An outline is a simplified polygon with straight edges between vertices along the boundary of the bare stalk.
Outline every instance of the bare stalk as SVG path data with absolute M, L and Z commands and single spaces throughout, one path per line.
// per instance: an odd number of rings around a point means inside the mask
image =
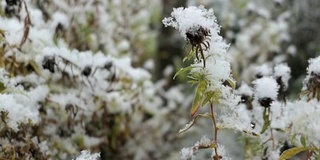
M 212 118 L 213 125 L 214 139 L 214 143 L 217 144 L 219 143 L 217 141 L 218 135 L 218 130 L 219 130 L 217 126 L 216 120 L 214 114 L 213 106 L 213 102 L 210 102 L 211 120 Z M 220 158 L 219 154 L 218 156 L 218 152 L 217 147 L 219 146 L 216 145 L 216 147 L 214 147 L 215 157 L 214 155 L 213 160 L 219 160 Z

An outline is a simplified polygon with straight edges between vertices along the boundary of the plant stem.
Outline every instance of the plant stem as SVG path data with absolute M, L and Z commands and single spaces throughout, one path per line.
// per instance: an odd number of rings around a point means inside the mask
M 275 147 L 275 143 L 274 139 L 273 130 L 274 129 L 270 128 L 271 136 L 271 138 L 270 138 L 272 142 L 272 148 L 274 151 Z
M 213 103 L 214 102 L 210 101 L 210 105 L 211 117 L 213 123 L 213 127 L 214 131 L 213 129 L 214 135 L 214 143 L 217 144 L 218 144 L 217 140 L 218 136 L 218 128 L 216 122 L 216 121 L 214 114 L 213 107 Z M 215 157 L 214 155 L 213 160 L 219 160 L 220 158 L 220 156 L 218 154 L 217 145 L 214 149 L 215 153 Z

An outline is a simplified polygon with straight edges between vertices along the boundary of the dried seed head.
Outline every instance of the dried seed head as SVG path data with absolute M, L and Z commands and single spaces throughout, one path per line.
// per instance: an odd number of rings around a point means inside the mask
M 110 70 L 110 69 L 112 66 L 112 62 L 111 61 L 107 61 L 109 62 L 105 63 L 104 68 L 108 70 Z
M 204 43 L 207 39 L 207 38 L 211 36 L 210 32 L 211 31 L 207 29 L 202 27 L 203 26 L 200 26 L 198 27 L 190 29 L 187 33 L 186 31 L 186 35 L 188 43 L 189 43 L 193 46 L 201 45 L 201 43 Z
M 42 67 L 45 69 L 47 69 L 51 72 L 54 73 L 55 70 L 54 69 L 55 63 L 56 65 L 55 61 L 55 57 L 53 56 L 45 56 L 42 63 Z
M 6 0 L 7 5 L 9 6 L 18 5 L 20 2 L 20 0 Z
M 265 98 L 261 98 L 257 101 L 259 101 L 260 105 L 266 108 L 268 108 L 272 105 L 271 104 L 274 100 L 269 97 L 263 97 Z
M 191 44 L 192 48 L 192 49 L 195 53 L 197 59 L 200 60 L 199 55 L 200 53 L 203 63 L 203 67 L 205 67 L 205 59 L 206 59 L 203 53 L 203 51 L 204 51 L 210 48 L 210 39 L 211 33 L 210 35 L 210 30 L 201 26 L 197 26 L 197 27 L 190 28 L 186 33 L 187 42 Z
M 92 67 L 91 66 L 87 66 L 83 69 L 82 74 L 82 75 L 87 76 L 85 77 L 89 76 L 92 70 Z
M 249 100 L 250 96 L 248 95 L 243 95 L 245 94 L 241 95 L 241 101 L 239 102 L 243 103 L 247 103 Z
M 307 84 L 307 86 L 308 90 L 312 90 L 318 88 L 320 88 L 320 75 L 316 73 L 312 72 L 311 73 L 310 77 L 311 76 Z

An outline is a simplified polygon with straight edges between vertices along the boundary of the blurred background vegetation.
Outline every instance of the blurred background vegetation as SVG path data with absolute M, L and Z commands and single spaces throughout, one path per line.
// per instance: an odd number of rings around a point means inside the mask
M 191 137 L 198 139 L 203 133 L 196 130 L 206 130 L 206 121 L 184 136 L 178 136 L 177 132 L 189 119 L 189 108 L 192 98 L 193 90 L 185 84 L 185 76 L 181 76 L 174 80 L 172 78 L 175 72 L 187 64 L 183 64 L 182 60 L 188 51 L 188 46 L 175 29 L 163 27 L 161 21 L 164 17 L 168 17 L 174 7 L 193 5 L 202 5 L 206 8 L 213 8 L 221 28 L 221 34 L 230 45 L 228 56 L 232 66 L 234 77 L 239 85 L 243 82 L 249 83 L 257 76 L 262 73 L 255 69 L 264 65 L 273 66 L 280 63 L 287 63 L 291 68 L 292 77 L 286 94 L 296 98 L 301 90 L 301 83 L 305 76 L 308 59 L 319 55 L 320 29 L 320 0 L 267 0 L 183 0 L 179 1 L 165 0 L 94 0 L 89 2 L 85 0 L 26 0 L 31 13 L 31 22 L 37 23 L 37 19 L 32 19 L 37 14 L 42 14 L 43 26 L 52 32 L 52 41 L 57 47 L 63 42 L 68 48 L 80 51 L 103 52 L 103 53 L 117 58 L 128 57 L 132 59 L 132 67 L 143 68 L 151 73 L 154 88 L 158 88 L 157 94 L 162 100 L 162 109 L 174 104 L 175 106 L 160 114 L 153 111 L 149 111 L 142 106 L 137 108 L 132 115 L 120 112 L 112 113 L 108 110 L 108 103 L 101 100 L 99 104 L 102 109 L 93 113 L 90 117 L 71 123 L 70 117 L 63 120 L 55 119 L 58 126 L 57 135 L 47 138 L 42 127 L 47 125 L 48 119 L 45 111 L 41 114 L 43 122 L 36 126 L 21 126 L 24 130 L 14 134 L 6 128 L 0 132 L 1 137 L 28 144 L 24 148 L 18 145 L 2 147 L 2 156 L 12 153 L 26 152 L 37 159 L 58 158 L 73 158 L 76 153 L 65 149 L 57 149 L 48 155 L 44 153 L 29 140 L 22 140 L 21 136 L 38 136 L 39 141 L 44 140 L 57 142 L 49 144 L 50 147 L 63 148 L 62 138 L 58 144 L 59 137 L 69 138 L 73 146 L 77 146 L 75 150 L 90 149 L 95 152 L 101 152 L 102 159 L 177 159 L 179 151 L 182 147 L 195 142 Z M 24 14 L 19 14 L 23 7 L 23 0 L 0 0 L 0 14 L 3 19 L 15 19 L 22 23 Z M 91 137 L 106 137 L 94 145 L 85 146 L 83 136 L 75 136 L 69 125 L 75 125 L 83 121 L 87 124 L 84 133 Z M 28 69 L 28 62 L 20 61 L 19 70 L 14 76 L 31 73 Z M 141 119 L 137 120 L 138 127 L 132 126 L 133 116 L 140 116 Z M 22 50 L 32 51 L 32 40 Z M 3 57 L 9 50 L 2 47 L 1 53 Z M 54 108 L 47 100 L 42 105 Z M 233 149 L 235 155 L 240 154 L 238 149 Z M 2 67 L 8 62 L 3 59 Z M 174 87 L 179 93 L 171 92 Z M 176 100 L 183 94 L 182 101 Z M 7 4 L 17 2 L 13 7 Z M 140 145 L 136 148 L 131 148 L 135 145 Z M 53 109 L 55 113 L 61 111 Z M 165 127 L 158 131 L 160 126 Z M 146 135 L 150 136 L 144 141 Z M 171 97 L 166 97 L 170 93 Z M 136 138 L 138 142 L 133 142 Z M 152 147 L 148 143 L 153 143 Z

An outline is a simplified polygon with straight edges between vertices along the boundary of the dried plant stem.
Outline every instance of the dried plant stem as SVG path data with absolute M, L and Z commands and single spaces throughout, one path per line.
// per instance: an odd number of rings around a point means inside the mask
M 272 149 L 275 150 L 275 143 L 274 139 L 273 130 L 274 129 L 270 128 L 271 136 L 270 138 L 272 142 Z
M 205 68 L 206 67 L 205 58 L 203 52 L 203 50 L 200 44 L 199 46 L 200 50 L 199 48 L 203 62 L 203 67 Z
M 25 18 L 24 23 L 24 33 L 22 39 L 19 46 L 20 51 L 22 47 L 28 38 L 30 29 L 31 24 L 32 25 L 30 17 L 30 15 L 27 5 L 28 4 L 24 1 L 23 0 L 24 5 L 27 15 Z
M 215 144 L 218 144 L 217 140 L 218 136 L 218 130 L 219 130 L 217 126 L 216 120 L 214 114 L 213 106 L 213 102 L 210 102 L 211 120 L 212 118 L 213 126 L 214 138 L 214 142 Z M 214 159 L 212 160 L 219 160 L 220 158 L 219 154 L 218 156 L 218 151 L 217 147 L 219 146 L 216 145 L 216 147 L 214 147 L 215 156 L 211 157 Z

